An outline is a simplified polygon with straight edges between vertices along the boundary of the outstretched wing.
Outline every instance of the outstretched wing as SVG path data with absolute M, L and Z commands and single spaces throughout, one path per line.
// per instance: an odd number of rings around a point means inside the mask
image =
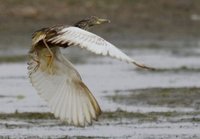
M 97 120 L 97 119 L 101 112 L 101 110 L 96 100 L 90 91 L 87 87 L 83 82 L 79 74 L 70 62 L 66 59 L 64 57 L 60 52 L 58 47 L 53 48 L 51 49 L 54 54 L 53 62 L 51 66 L 48 66 L 48 62 L 49 58 L 48 56 L 49 52 L 47 48 L 42 49 L 38 48 L 43 46 L 39 46 L 29 53 L 30 59 L 28 63 L 29 77 L 33 86 L 34 86 L 40 96 L 47 101 L 47 102 L 55 116 L 68 124 L 78 126 L 84 126 L 92 123 L 92 120 Z
M 78 47 L 84 48 L 96 54 L 100 54 L 105 56 L 109 56 L 115 58 L 119 60 L 125 61 L 129 63 L 132 63 L 139 67 L 149 69 L 153 69 L 153 68 L 146 66 L 137 62 L 125 54 L 116 47 L 102 38 L 94 34 L 79 28 L 75 27 L 66 27 L 58 31 L 56 35 L 51 37 L 46 40 L 49 43 L 59 45 L 61 46 L 66 45 L 68 46 L 73 45 L 80 46 Z

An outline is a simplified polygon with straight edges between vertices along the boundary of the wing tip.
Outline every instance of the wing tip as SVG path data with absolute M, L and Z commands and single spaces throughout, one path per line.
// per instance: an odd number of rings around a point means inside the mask
M 156 69 L 156 68 L 144 65 L 145 64 L 141 64 L 134 61 L 131 62 L 138 67 L 149 70 L 155 71 Z

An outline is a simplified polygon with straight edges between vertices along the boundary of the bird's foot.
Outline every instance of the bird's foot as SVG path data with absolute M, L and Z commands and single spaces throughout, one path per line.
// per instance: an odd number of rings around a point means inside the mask
M 32 57 L 30 61 L 26 64 L 28 64 L 28 70 L 32 71 L 30 72 L 32 73 L 37 71 L 37 70 L 40 66 L 40 62 L 37 58 L 33 57 Z
M 36 63 L 36 65 L 33 71 L 36 72 L 40 65 L 40 64 L 39 60 L 35 60 L 34 58 L 34 60 Z

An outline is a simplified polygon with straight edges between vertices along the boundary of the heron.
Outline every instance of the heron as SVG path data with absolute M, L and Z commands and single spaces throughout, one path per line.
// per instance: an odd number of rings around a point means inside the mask
M 107 56 L 129 63 L 133 64 L 139 67 L 149 69 L 154 69 L 139 63 L 128 56 L 112 44 L 95 34 L 88 31 L 88 29 L 94 26 L 111 22 L 107 19 L 105 19 L 94 16 L 90 16 L 78 22 L 71 26 L 67 25 L 58 25 L 40 29 L 33 33 L 32 40 L 32 45 L 29 52 L 28 68 L 28 72 L 31 83 L 38 93 L 47 103 L 55 117 L 59 119 L 69 125 L 76 126 L 82 126 L 91 125 L 93 121 L 97 121 L 99 116 L 102 112 L 101 109 L 97 101 L 91 92 L 85 84 L 82 79 L 80 75 L 71 62 L 67 60 L 63 54 L 61 53 L 60 48 L 75 47 L 79 47 L 100 55 Z

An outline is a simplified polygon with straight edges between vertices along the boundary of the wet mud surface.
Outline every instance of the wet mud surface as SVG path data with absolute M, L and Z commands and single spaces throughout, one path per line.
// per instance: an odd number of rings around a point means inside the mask
M 20 60 L 14 63 L 14 61 L 6 62 L 1 62 L 0 67 L 0 137 L 15 138 L 72 138 L 76 139 L 83 138 L 87 139 L 96 138 L 103 138 L 107 139 L 120 138 L 153 139 L 169 139 L 173 138 L 188 139 L 198 139 L 200 135 L 200 82 L 199 78 L 200 74 L 199 69 L 200 69 L 199 56 L 200 50 L 198 46 L 194 47 L 185 46 L 181 47 L 166 48 L 158 47 L 152 48 L 146 47 L 138 48 L 126 47 L 123 51 L 134 58 L 146 64 L 156 67 L 157 71 L 149 71 L 140 69 L 128 64 L 117 61 L 109 58 L 105 58 L 91 54 L 83 50 L 77 49 L 73 49 L 63 50 L 66 56 L 73 62 L 80 73 L 84 81 L 97 99 L 103 111 L 98 121 L 94 121 L 93 125 L 84 128 L 80 127 L 67 126 L 51 114 L 49 109 L 44 101 L 39 97 L 34 89 L 28 81 L 25 59 Z M 83 59 L 79 60 L 80 55 Z

